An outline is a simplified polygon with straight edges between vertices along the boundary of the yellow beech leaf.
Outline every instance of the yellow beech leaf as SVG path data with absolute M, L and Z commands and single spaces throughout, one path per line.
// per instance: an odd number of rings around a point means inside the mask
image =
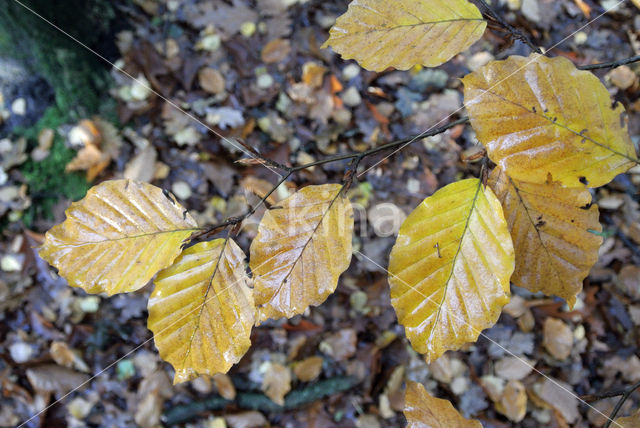
M 634 165 L 637 160 L 635 150 L 629 136 L 626 123 L 623 119 L 624 107 L 619 103 L 613 109 L 608 91 L 596 76 L 589 72 L 578 70 L 566 57 L 549 58 L 533 53 L 529 58 L 513 56 L 503 61 L 494 61 L 463 78 L 465 105 L 469 113 L 470 120 L 479 140 L 485 145 L 489 157 L 511 177 L 521 181 L 540 183 L 556 181 L 567 187 L 602 186 Z
M 104 182 L 91 188 L 83 199 L 72 204 L 66 211 L 66 220 L 46 233 L 44 242 L 39 251 L 41 257 L 58 269 L 60 274 L 73 286 L 82 288 L 89 293 L 105 292 L 109 295 L 137 290 L 145 285 L 160 270 L 170 265 L 180 252 L 182 242 L 197 229 L 197 224 L 184 208 L 177 203 L 173 196 L 159 188 L 147 183 L 125 180 L 113 180 Z
M 579 188 L 565 188 L 557 183 L 536 184 L 521 182 L 510 178 L 498 167 L 491 173 L 488 183 L 500 201 L 513 240 L 516 258 L 515 270 L 511 280 L 514 284 L 534 292 L 540 291 L 548 295 L 554 294 L 565 299 L 570 307 L 574 305 L 577 295 L 581 290 L 583 281 L 598 258 L 598 250 L 602 242 L 602 237 L 591 232 L 600 232 L 602 228 L 599 222 L 599 213 L 597 205 L 591 205 L 591 196 L 588 190 Z
M 481 423 L 476 420 L 463 418 L 453 406 L 450 401 L 433 397 L 425 389 L 423 385 L 412 381 L 408 381 L 405 396 L 404 414 L 407 420 L 407 428 L 482 428 Z
M 154 334 L 155 343 L 161 357 L 175 368 L 174 383 L 184 382 L 199 376 L 225 372 L 244 355 L 251 345 L 250 335 L 254 320 L 254 302 L 244 264 L 245 254 L 232 239 L 217 239 L 212 241 L 199 243 L 183 251 L 173 265 L 158 274 L 148 305 L 149 312 L 148 327 Z
M 633 415 L 625 417 L 619 417 L 614 420 L 612 425 L 619 428 L 635 428 L 640 427 L 640 409 L 633 414 Z
M 352 251 L 353 213 L 350 202 L 341 193 L 341 187 L 338 183 L 305 187 L 281 202 L 265 214 L 259 226 L 258 233 L 250 248 L 250 267 L 254 277 L 254 290 L 259 322 L 269 318 L 291 317 L 304 312 L 308 306 L 321 304 L 336 288 L 338 277 L 349 267 Z
M 466 343 L 475 341 L 482 330 L 495 324 L 503 306 L 509 301 L 509 280 L 514 268 L 514 251 L 500 203 L 489 187 L 484 187 L 479 179 L 467 179 L 447 185 L 425 200 L 409 215 L 400 228 L 398 238 L 390 254 L 389 275 L 392 304 L 414 349 L 424 354 L 427 362 L 432 362 L 449 349 L 456 350 Z
M 382 71 L 389 67 L 406 70 L 418 64 L 430 67 L 438 66 L 469 47 L 481 37 L 486 27 L 486 23 L 477 7 L 466 0 L 353 0 L 349 5 L 347 12 L 336 20 L 335 24 L 330 30 L 330 37 L 322 47 L 330 46 L 345 59 L 355 59 L 367 70 Z

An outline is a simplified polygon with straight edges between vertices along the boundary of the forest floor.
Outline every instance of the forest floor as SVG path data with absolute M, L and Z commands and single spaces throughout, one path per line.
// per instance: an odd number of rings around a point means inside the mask
M 464 123 L 434 137 L 418 140 L 390 156 L 386 152 L 365 159 L 349 196 L 358 207 L 352 264 L 340 279 L 336 292 L 322 304 L 291 320 L 270 321 L 253 330 L 251 351 L 225 377 L 203 378 L 172 386 L 173 368 L 160 359 L 146 324 L 150 285 L 136 292 L 114 296 L 91 295 L 69 286 L 36 253 L 46 230 L 64 219 L 64 210 L 86 190 L 85 176 L 91 185 L 114 177 L 142 180 L 171 191 L 201 225 L 211 225 L 248 211 L 280 178 L 272 170 L 246 160 L 238 140 L 281 163 L 297 165 L 410 137 L 463 116 L 461 77 L 493 59 L 530 54 L 529 48 L 499 29 L 491 29 L 470 49 L 438 68 L 372 73 L 320 46 L 328 38 L 328 29 L 346 9 L 347 1 L 245 0 L 137 0 L 120 4 L 127 25 L 114 37 L 121 56 L 115 64 L 130 76 L 113 69 L 110 95 L 117 104 L 117 118 L 97 117 L 53 127 L 43 121 L 29 133 L 0 140 L 0 215 L 3 221 L 0 248 L 0 427 L 16 426 L 36 414 L 25 426 L 198 426 L 364 427 L 403 426 L 403 380 L 417 380 L 438 397 L 449 399 L 463 415 L 479 419 L 485 427 L 602 427 L 619 397 L 596 400 L 592 397 L 640 382 L 640 167 L 636 167 L 593 193 L 600 208 L 604 245 L 572 311 L 562 301 L 512 287 L 513 298 L 496 324 L 477 341 L 430 364 L 412 350 L 390 304 L 386 265 L 400 223 L 423 199 L 450 182 L 479 175 L 480 162 L 472 160 L 481 150 L 469 125 Z M 601 17 L 602 12 L 617 2 L 607 0 L 494 0 L 495 10 L 553 56 L 563 55 L 578 65 L 609 61 L 640 54 L 640 9 L 629 1 Z M 634 65 L 596 72 L 615 99 L 626 107 L 632 141 L 640 144 L 640 67 Z M 273 196 L 273 204 L 304 185 L 341 182 L 347 162 L 334 162 L 295 173 Z M 56 156 L 60 186 L 78 182 L 73 191 L 63 192 L 44 183 L 28 185 L 30 166 Z M 290 389 L 284 409 L 262 394 L 264 377 L 281 364 L 293 373 L 279 378 L 277 388 Z M 247 220 L 237 242 L 247 252 L 264 209 Z M 5 121 L 24 112 L 20 100 L 5 97 L 0 115 Z M 640 403 L 640 391 L 627 400 L 618 416 L 630 414 Z M 54 195 L 54 204 L 24 215 L 42 199 Z M 524 408 L 527 414 L 521 422 L 514 421 Z

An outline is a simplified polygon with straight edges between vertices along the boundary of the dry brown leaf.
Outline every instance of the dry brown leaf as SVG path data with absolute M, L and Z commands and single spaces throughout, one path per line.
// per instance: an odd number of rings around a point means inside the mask
M 355 329 L 343 329 L 330 335 L 321 343 L 320 348 L 321 350 L 336 360 L 346 360 L 355 354 L 357 343 L 357 335 Z
M 571 328 L 561 320 L 549 317 L 545 320 L 543 336 L 544 334 L 543 344 L 549 353 L 556 359 L 561 360 L 568 358 L 573 347 L 573 334 Z
M 490 175 L 488 184 L 494 191 L 501 203 L 514 244 L 516 263 L 514 272 L 511 278 L 512 282 L 533 292 L 541 291 L 548 295 L 554 294 L 565 299 L 570 307 L 574 305 L 577 295 L 582 289 L 582 283 L 598 258 L 598 250 L 602 242 L 602 237 L 589 231 L 598 232 L 602 230 L 599 220 L 598 206 L 591 203 L 591 196 L 588 190 L 577 188 L 565 188 L 556 183 L 533 184 L 518 181 L 510 178 L 498 166 Z
M 291 389 L 291 374 L 288 368 L 278 363 L 269 363 L 262 383 L 261 390 L 275 403 L 281 406 L 284 406 L 284 397 Z
M 336 183 L 316 186 L 307 186 L 279 203 L 277 207 L 266 212 L 259 226 L 258 233 L 251 245 L 250 268 L 254 275 L 254 289 L 258 323 L 270 318 L 290 317 L 302 313 L 311 305 L 319 305 L 335 290 L 339 276 L 350 264 L 352 252 L 353 215 L 351 204 L 341 193 L 341 186 Z
M 548 58 L 534 53 L 529 57 L 512 56 L 502 61 L 493 61 L 463 78 L 465 106 L 478 139 L 486 147 L 488 156 L 515 180 L 541 184 L 551 181 L 556 181 L 567 187 L 602 186 L 634 165 L 637 157 L 623 117 L 624 107 L 620 104 L 612 108 L 609 92 L 596 76 L 589 72 L 578 70 L 572 62 L 563 57 Z
M 514 251 L 500 203 L 489 187 L 484 187 L 479 179 L 467 179 L 447 185 L 425 200 L 410 214 L 402 225 L 390 256 L 389 271 L 392 304 L 416 352 L 423 353 L 429 363 L 449 349 L 458 349 L 467 342 L 474 342 L 482 330 L 495 324 L 504 305 L 509 301 L 510 287 L 509 279 L 514 269 Z
M 308 86 L 314 88 L 318 88 L 322 85 L 324 76 L 328 69 L 321 65 L 314 62 L 306 62 L 302 68 L 302 82 Z
M 423 385 L 412 381 L 408 381 L 405 397 L 405 403 L 404 414 L 408 422 L 407 428 L 425 428 L 429 427 L 448 428 L 482 428 L 481 422 L 475 420 L 467 419 L 461 416 L 449 401 L 431 396 L 425 389 Z
M 295 376 L 300 380 L 304 382 L 309 382 L 314 380 L 321 374 L 323 361 L 322 357 L 316 356 L 312 356 L 296 363 L 293 368 Z
M 225 88 L 225 80 L 222 74 L 218 70 L 211 68 L 207 67 L 202 69 L 198 73 L 198 77 L 200 86 L 206 91 L 212 94 L 219 94 L 224 92 Z
M 26 370 L 26 375 L 34 390 L 44 392 L 54 392 L 56 396 L 60 396 L 83 384 L 89 379 L 88 375 L 71 370 L 67 368 L 51 364 L 52 365 L 44 365 L 30 368 Z
M 364 69 L 382 71 L 389 67 L 405 70 L 419 64 L 429 67 L 438 66 L 469 47 L 483 35 L 486 25 L 478 8 L 466 0 L 355 0 L 349 4 L 347 12 L 338 18 L 330 31 L 330 37 L 322 47 L 331 47 L 345 59 L 356 59 Z
M 266 64 L 272 64 L 281 62 L 285 60 L 291 51 L 291 45 L 289 39 L 282 39 L 278 38 L 271 41 L 265 45 L 261 52 L 261 57 L 262 61 Z
M 251 345 L 250 335 L 254 320 L 254 304 L 244 264 L 245 255 L 231 238 L 199 243 L 183 251 L 172 266 L 160 272 L 155 281 L 155 286 L 148 303 L 149 312 L 148 327 L 154 334 L 154 340 L 161 357 L 175 368 L 174 384 L 194 379 L 202 374 L 211 375 L 225 372 L 244 355 Z
M 525 357 L 510 356 L 504 357 L 495 363 L 495 374 L 501 378 L 508 380 L 522 380 L 532 371 L 535 364 L 535 361 L 530 360 Z
M 105 292 L 110 295 L 137 290 L 146 285 L 156 272 L 170 265 L 180 252 L 181 243 L 198 229 L 195 221 L 168 193 L 150 184 L 126 180 L 111 180 L 92 187 L 83 199 L 70 205 L 66 212 L 67 220 L 46 232 L 44 244 L 39 248 L 40 256 L 58 269 L 60 274 L 74 287 L 79 287 L 90 293 Z
M 562 416 L 568 423 L 572 424 L 579 418 L 580 414 L 578 408 L 579 401 L 577 396 L 570 385 L 557 380 L 546 378 L 543 383 L 534 386 L 537 395 L 562 415 Z
M 220 373 L 213 375 L 213 380 L 216 386 L 218 393 L 224 398 L 228 400 L 234 400 L 236 396 L 236 390 L 234 385 L 230 378 L 227 374 Z
M 495 404 L 496 410 L 501 413 L 514 422 L 521 422 L 526 414 L 527 402 L 527 396 L 525 388 L 523 384 L 516 380 L 510 380 L 505 387 L 501 400 Z

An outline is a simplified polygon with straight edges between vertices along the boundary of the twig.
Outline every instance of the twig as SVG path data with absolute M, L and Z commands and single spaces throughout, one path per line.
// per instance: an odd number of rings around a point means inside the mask
M 615 68 L 620 66 L 638 62 L 640 61 L 640 54 L 635 56 L 631 57 L 611 62 L 592 64 L 580 66 L 576 67 L 581 70 L 592 70 L 610 68 Z
M 612 412 L 609 418 L 603 427 L 604 428 L 609 428 L 612 422 L 621 408 L 624 403 L 631 395 L 636 389 L 640 388 L 640 382 L 632 385 L 626 389 L 622 392 L 622 396 L 617 403 Z
M 358 165 L 364 158 L 383 151 L 392 149 L 424 138 L 442 133 L 460 124 L 466 123 L 469 119 L 464 117 L 445 125 L 420 134 L 416 136 L 399 140 L 389 143 L 361 152 L 357 152 L 329 157 L 305 164 L 292 167 L 285 166 L 266 159 L 256 151 L 252 152 L 260 160 L 284 171 L 285 173 L 268 193 L 263 196 L 259 202 L 243 215 L 229 218 L 223 222 L 212 226 L 190 237 L 188 241 L 192 241 L 212 235 L 228 227 L 238 225 L 247 218 L 254 214 L 257 210 L 277 188 L 289 178 L 293 173 L 316 166 L 344 160 L 352 160 L 343 180 L 345 184 L 344 189 L 348 188 L 352 181 Z
M 496 12 L 487 4 L 485 0 L 478 0 L 485 10 L 487 15 L 505 29 L 506 31 L 510 33 L 513 38 L 520 41 L 525 44 L 533 51 L 537 53 L 542 53 L 539 47 L 533 44 L 529 38 L 523 33 L 519 30 L 514 27 L 507 22 Z

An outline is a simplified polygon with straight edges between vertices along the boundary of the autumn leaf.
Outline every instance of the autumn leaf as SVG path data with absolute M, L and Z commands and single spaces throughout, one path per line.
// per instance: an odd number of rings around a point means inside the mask
M 175 370 L 174 384 L 193 379 L 199 376 L 225 372 L 244 355 L 251 345 L 250 335 L 254 320 L 254 303 L 244 264 L 245 255 L 231 238 L 199 243 L 183 251 L 173 265 L 159 273 L 148 306 L 149 312 L 148 327 L 154 334 L 155 343 L 162 358 L 172 364 Z
M 351 245 L 353 226 L 352 204 L 341 194 L 341 186 L 336 183 L 316 186 L 307 186 L 284 200 L 265 214 L 259 226 L 258 233 L 250 248 L 250 268 L 254 275 L 254 288 L 258 322 L 271 318 L 291 317 L 302 313 L 311 305 L 319 305 L 335 290 L 339 275 L 349 267 L 352 252 Z
M 423 201 L 407 218 L 400 228 L 397 240 L 391 252 L 389 266 L 392 304 L 414 349 L 425 354 L 427 362 L 433 361 L 449 349 L 458 349 L 465 343 L 475 341 L 482 330 L 495 324 L 503 306 L 509 301 L 509 280 L 514 268 L 514 252 L 510 235 L 498 200 L 489 187 L 484 187 L 479 179 L 467 179 L 447 185 Z
M 633 415 L 629 416 L 616 418 L 613 422 L 613 426 L 614 425 L 619 428 L 635 428 L 640 426 L 640 410 L 637 410 Z
M 481 422 L 475 420 L 467 419 L 460 415 L 459 413 L 448 400 L 436 398 L 430 395 L 421 384 L 412 381 L 408 381 L 405 396 L 405 401 L 404 414 L 407 420 L 407 428 L 426 428 L 431 427 L 436 428 L 482 428 Z
M 556 181 L 567 187 L 602 186 L 637 163 L 635 150 L 622 117 L 625 111 L 621 104 L 612 109 L 609 92 L 594 74 L 579 70 L 566 57 L 549 58 L 533 53 L 529 58 L 513 56 L 503 61 L 494 61 L 463 78 L 465 105 L 478 139 L 485 145 L 489 157 L 511 177 L 517 180 L 541 184 L 550 181 Z
M 513 240 L 516 258 L 515 270 L 511 280 L 514 284 L 534 292 L 540 291 L 548 295 L 554 294 L 565 299 L 571 308 L 575 304 L 577 294 L 582 290 L 582 282 L 598 258 L 598 250 L 602 242 L 602 237 L 591 232 L 602 230 L 599 220 L 599 213 L 597 205 L 591 205 L 591 196 L 588 190 L 579 188 L 565 188 L 557 183 L 536 184 L 521 182 L 510 178 L 498 167 L 491 173 L 488 183 L 500 201 Z
M 338 18 L 335 24 L 330 30 L 330 38 L 324 43 L 323 48 L 330 46 L 345 59 L 355 59 L 367 70 L 382 71 L 389 67 L 406 70 L 418 64 L 430 67 L 435 67 L 447 61 L 457 54 L 467 49 L 483 35 L 486 25 L 478 8 L 466 0 L 353 0 L 345 14 Z
M 160 270 L 170 265 L 180 252 L 180 246 L 197 228 L 196 222 L 172 196 L 161 189 L 146 183 L 124 180 L 105 181 L 90 189 L 85 198 L 72 204 L 66 211 L 66 220 L 46 233 L 44 242 L 39 251 L 41 257 L 58 269 L 60 274 L 74 287 L 79 287 L 90 293 L 105 292 L 109 295 L 137 290 L 145 285 Z

